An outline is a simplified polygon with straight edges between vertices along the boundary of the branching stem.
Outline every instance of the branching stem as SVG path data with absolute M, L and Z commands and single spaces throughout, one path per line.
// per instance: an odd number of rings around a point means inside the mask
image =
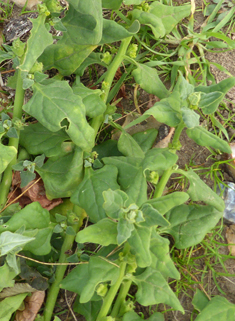
M 49 321 L 51 320 L 54 308 L 58 295 L 60 289 L 59 285 L 63 279 L 67 266 L 65 265 L 61 265 L 57 267 L 55 274 L 55 279 L 48 293 L 45 307 L 44 312 L 44 321 Z M 66 234 L 61 250 L 61 251 L 58 263 L 62 263 L 66 262 L 66 258 L 69 256 L 65 253 L 72 248 L 75 238 L 75 237 L 81 226 L 83 222 L 84 214 L 84 210 L 79 207 L 75 205 L 74 207 L 74 211 L 79 219 L 76 223 L 72 225 L 73 230 L 74 228 L 75 235 L 70 235 Z
M 103 84 L 104 84 L 103 93 L 101 97 L 106 104 L 107 100 L 111 87 L 114 78 L 117 70 L 124 59 L 126 52 L 132 38 L 133 37 L 129 37 L 122 40 L 122 41 L 118 52 L 113 60 L 109 66 L 108 70 L 105 77 Z M 97 133 L 104 119 L 103 115 L 92 118 L 91 125 L 94 129 L 96 133 Z

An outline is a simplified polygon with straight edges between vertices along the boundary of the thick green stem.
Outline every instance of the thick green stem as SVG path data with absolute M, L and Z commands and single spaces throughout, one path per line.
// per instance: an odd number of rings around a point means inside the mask
M 176 127 L 174 135 L 172 142 L 172 144 L 173 148 L 177 149 L 180 144 L 180 143 L 179 139 L 183 129 L 184 129 L 185 125 L 183 121 L 181 121 L 179 125 Z
M 125 39 L 123 39 L 121 44 L 119 50 L 109 67 L 104 80 L 103 85 L 103 93 L 101 97 L 106 104 L 107 100 L 112 84 L 114 78 L 117 70 L 124 59 L 125 54 L 130 42 L 132 38 L 133 37 L 129 37 Z M 104 119 L 103 114 L 102 116 L 98 116 L 93 118 L 91 122 L 91 126 L 95 129 L 96 133 L 98 132 L 99 128 L 102 123 Z
M 3 208 L 6 202 L 12 180 L 12 166 L 16 163 L 17 159 L 17 154 L 11 162 L 10 162 L 3 175 L 2 181 L 0 187 L 0 209 Z M 21 119 L 22 115 L 22 108 L 24 100 L 23 79 L 22 81 L 20 69 L 17 72 L 17 81 L 15 99 L 14 104 L 13 115 L 13 119 L 17 119 L 15 118 Z M 9 138 L 9 141 L 8 146 L 12 146 L 16 148 L 16 150 L 18 150 L 19 140 L 19 138 Z M 19 137 L 20 133 L 21 132 L 17 131 Z
M 161 197 L 164 191 L 166 185 L 173 171 L 172 168 L 168 168 L 163 174 L 157 186 L 156 186 L 153 198 L 156 198 Z M 180 143 L 179 139 L 183 129 L 184 129 L 185 125 L 183 121 L 181 121 L 179 125 L 176 128 L 174 136 L 172 142 L 172 148 L 173 146 L 172 152 L 175 153 L 176 153 L 176 151 L 180 145 Z
M 127 280 L 125 281 L 124 281 L 121 287 L 117 298 L 112 311 L 110 315 L 114 318 L 117 317 L 121 306 L 125 300 L 130 288 L 132 281 L 131 280 Z
M 67 267 L 66 265 L 62 265 L 57 267 L 55 274 L 55 280 L 49 290 L 44 311 L 44 321 L 50 321 L 53 313 L 54 308 L 58 295 L 60 289 L 59 285 L 63 279 Z M 61 263 L 66 263 L 66 258 L 69 256 L 65 253 L 70 250 L 74 242 L 76 234 L 74 235 L 70 235 L 66 234 L 61 250 L 60 257 L 58 262 Z M 77 233 L 82 225 L 84 216 L 84 210 L 79 207 L 75 205 L 74 207 L 74 211 L 79 219 L 76 223 L 72 225 L 72 229 L 73 228 L 75 233 Z
M 120 268 L 119 277 L 115 284 L 112 285 L 109 290 L 105 298 L 101 309 L 96 320 L 97 321 L 101 320 L 101 319 L 107 315 L 111 307 L 113 301 L 122 282 L 124 277 L 127 263 L 126 262 L 122 262 L 120 265 Z
M 172 173 L 172 168 L 170 168 L 166 170 L 163 174 L 160 180 L 160 181 L 156 187 L 155 190 L 153 198 L 156 198 L 161 197 L 164 191 L 166 185 Z

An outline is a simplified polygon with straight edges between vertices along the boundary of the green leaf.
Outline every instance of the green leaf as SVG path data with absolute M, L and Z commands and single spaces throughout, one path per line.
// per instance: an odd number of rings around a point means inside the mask
M 176 268 L 174 263 L 171 258 L 169 253 L 170 251 L 169 246 L 170 242 L 167 238 L 161 237 L 156 231 L 152 236 L 150 246 L 150 250 L 152 254 L 152 262 L 151 267 L 152 267 L 161 273 L 166 280 L 169 277 L 179 280 L 180 278 L 180 274 Z
M 119 9 L 120 5 L 121 7 L 122 1 L 123 0 L 102 0 L 102 7 L 108 9 L 116 10 Z
M 91 118 L 93 118 L 102 114 L 103 114 L 106 109 L 106 106 L 104 102 L 101 98 L 102 91 L 98 89 L 93 90 L 86 87 L 80 82 L 79 83 L 78 78 L 77 76 L 76 83 L 72 88 L 74 94 L 79 95 L 82 99 L 83 104 L 85 105 L 86 111 L 86 115 Z
M 123 208 L 125 204 L 128 199 L 128 197 L 124 191 L 118 190 L 114 191 L 110 189 L 108 190 L 103 192 L 103 194 L 104 202 L 103 207 L 107 215 L 108 216 L 113 219 L 118 219 L 119 217 L 119 213 L 121 209 L 122 208 Z
M 199 312 L 203 312 L 202 311 L 207 305 L 209 301 L 208 297 L 206 296 L 204 292 L 200 291 L 197 287 L 196 292 L 193 298 L 192 303 L 195 309 L 199 311 Z
M 5 264 L 0 267 L 0 292 L 1 292 L 3 288 L 9 287 L 13 287 L 15 283 L 14 279 L 17 274 L 14 270 L 9 267 L 7 263 L 3 263 Z
M 144 319 L 138 315 L 138 314 L 133 311 L 128 311 L 130 312 L 125 313 L 123 317 L 123 321 L 141 321 Z M 159 312 L 155 312 L 147 319 L 145 320 L 150 321 L 164 321 L 164 316 L 163 314 Z
M 32 19 L 31 21 L 33 25 L 33 27 L 31 31 L 30 32 L 30 36 L 27 42 L 25 54 L 22 63 L 19 67 L 19 68 L 23 73 L 23 75 L 27 74 L 31 69 L 39 56 L 42 54 L 45 49 L 46 48 L 53 43 L 53 38 L 51 33 L 49 33 L 49 28 L 46 27 L 48 27 L 45 23 L 46 15 L 44 14 L 40 14 L 36 19 Z
M 142 3 L 142 0 L 123 0 L 123 3 L 126 5 L 138 5 Z
M 162 226 L 168 226 L 169 224 L 169 222 L 155 209 L 150 205 L 151 204 L 146 203 L 142 205 L 143 206 L 139 209 L 143 212 L 144 216 L 145 222 L 141 223 L 141 226 L 150 227 L 159 225 Z
M 33 253 L 37 255 L 45 255 L 49 253 L 51 249 L 50 240 L 53 230 L 55 224 L 50 222 L 50 215 L 47 210 L 42 208 L 38 202 L 33 202 L 17 213 L 14 214 L 5 224 L 0 226 L 0 233 L 5 231 L 9 231 L 14 232 L 24 226 L 26 230 L 23 235 L 31 237 L 32 236 L 36 239 L 25 246 L 25 247 Z
M 221 92 L 224 94 L 226 94 L 230 89 L 234 87 L 235 83 L 235 77 L 229 77 L 231 78 L 227 78 L 218 83 L 214 85 L 208 86 L 203 86 L 201 85 L 195 88 L 195 92 L 211 93 L 216 92 Z
M 153 2 L 150 6 L 150 8 L 149 12 L 154 15 L 161 20 L 165 29 L 165 34 L 169 34 L 177 24 L 179 22 L 184 18 L 190 15 L 191 11 L 191 5 L 184 5 L 176 6 L 164 5 L 161 3 L 157 2 Z
M 56 132 L 52 132 L 38 122 L 38 123 L 27 125 L 24 129 L 20 134 L 20 145 L 26 148 L 27 152 L 33 155 L 43 154 L 47 157 L 51 157 L 53 156 L 58 157 L 61 153 L 63 149 L 63 142 L 70 139 L 68 135 L 66 134 L 64 129 L 60 130 Z
M 69 5 L 69 9 L 66 15 L 62 20 L 63 24 L 66 28 L 69 35 L 74 41 L 74 44 L 87 45 L 94 45 L 98 44 L 101 39 L 102 35 L 102 26 L 103 22 L 102 15 L 102 0 L 88 0 L 84 2 L 78 2 L 75 0 L 70 0 Z
M 151 229 L 146 227 L 135 226 L 135 228 L 132 232 L 131 237 L 127 240 L 130 245 L 132 254 L 135 255 L 138 266 L 143 268 L 148 266 L 151 264 L 152 258 L 151 260 L 150 245 Z
M 143 151 L 144 153 L 148 151 L 153 145 L 156 139 L 158 132 L 158 130 L 154 128 L 150 128 L 145 131 L 136 133 L 131 136 L 136 140 L 136 141 Z
M 73 305 L 73 311 L 78 313 L 84 316 L 86 321 L 95 321 L 102 305 L 102 301 L 90 301 L 86 303 L 81 304 L 79 301 L 79 297 L 77 297 Z
M 127 206 L 133 203 L 137 204 L 139 206 L 147 200 L 147 183 L 143 171 L 142 166 L 140 168 L 141 158 L 133 157 L 110 157 L 102 159 L 105 164 L 110 164 L 115 165 L 118 169 L 118 182 L 129 198 L 129 202 L 128 202 Z
M 174 88 L 173 93 L 179 92 L 177 93 L 180 95 L 181 100 L 186 100 L 188 96 L 194 92 L 194 86 L 189 83 L 183 76 L 181 72 L 179 72 L 179 76 L 176 84 Z
M 211 147 L 217 149 L 226 153 L 231 153 L 231 149 L 227 142 L 226 142 L 217 136 L 211 133 L 204 128 L 200 126 L 197 126 L 193 128 L 188 128 L 186 131 L 187 135 L 197 143 L 198 145 L 203 146 Z
M 221 296 L 217 296 L 213 298 L 212 298 L 210 302 L 207 305 L 197 317 L 194 321 L 222 321 L 220 320 L 232 321 L 234 320 L 235 310 L 235 305 L 231 303 L 225 298 Z
M 215 112 L 219 106 L 219 104 L 222 100 L 224 98 L 224 94 L 221 92 L 213 92 L 211 93 L 203 93 L 200 100 L 199 105 L 198 107 L 202 109 L 203 113 L 207 115 Z
M 17 213 L 14 214 L 11 219 L 7 221 L 4 225 L 0 225 L 0 233 L 7 230 L 10 231 L 15 232 L 15 231 L 25 225 L 25 229 L 38 229 L 46 227 L 50 224 L 50 217 L 49 213 L 45 208 L 44 210 L 38 202 L 33 202 L 27 206 Z
M 10 60 L 11 59 L 15 57 L 13 56 L 15 56 L 13 52 L 9 51 L 11 52 L 6 52 L 2 50 L 0 50 L 0 63 L 1 63 L 6 60 Z
M 125 156 L 133 157 L 137 157 L 144 158 L 144 153 L 141 148 L 131 135 L 130 136 L 127 132 L 123 131 L 118 141 L 118 148 L 121 153 Z
M 16 156 L 17 152 L 16 148 L 12 146 L 8 146 L 2 145 L 0 142 L 0 174 L 5 170 L 8 165 L 13 159 Z
M 182 107 L 181 110 L 182 114 L 182 118 L 187 128 L 194 128 L 195 126 L 199 126 L 199 123 L 200 115 L 199 115 L 194 111 L 186 107 Z
M 172 94 L 167 98 L 165 98 L 158 102 L 153 105 L 155 106 L 152 107 L 143 114 L 143 116 L 150 115 L 148 116 L 152 115 L 158 121 L 168 125 L 168 126 L 175 127 L 180 123 L 181 118 L 180 99 L 179 94 L 180 93 L 176 92 Z
M 22 187 L 20 188 L 24 187 L 33 180 L 35 179 L 36 175 L 36 174 L 31 172 L 27 170 L 28 171 L 23 171 L 20 173 L 21 181 L 20 187 Z
M 91 257 L 89 263 L 88 270 L 89 278 L 85 286 L 82 291 L 80 299 L 80 303 L 85 303 L 91 300 L 96 288 L 99 283 L 106 282 L 110 281 L 112 286 L 117 280 L 119 275 L 119 267 L 111 262 L 107 260 L 100 257 Z
M 102 53 L 98 52 L 91 52 L 89 55 L 75 71 L 74 73 L 79 76 L 82 76 L 84 73 L 87 67 L 91 65 L 98 64 L 102 66 L 107 67 L 107 65 L 102 61 L 103 55 Z
M 8 297 L 1 301 L 0 304 L 0 320 L 3 321 L 8 321 L 10 320 L 13 313 L 17 310 L 18 310 L 28 293 L 24 293 L 9 297 Z
M 177 298 L 169 286 L 168 283 L 158 270 L 148 267 L 142 274 L 131 278 L 138 286 L 138 290 L 136 296 L 137 301 L 144 306 L 152 305 L 162 303 L 166 304 L 184 313 L 184 310 L 181 305 Z
M 60 284 L 60 288 L 65 289 L 72 292 L 76 293 L 80 295 L 88 280 L 88 262 L 87 264 L 83 264 L 79 265 L 72 270 L 62 281 Z
M 40 56 L 39 61 L 43 63 L 44 67 L 44 70 L 48 70 L 54 68 L 58 69 L 60 73 L 64 76 L 69 75 L 76 71 L 79 67 L 90 54 L 97 46 L 87 45 L 81 45 L 73 44 L 73 39 L 69 38 L 67 43 L 66 36 L 67 32 L 65 32 L 62 39 L 55 44 L 50 46 L 45 49 L 43 54 Z
M 111 244 L 117 244 L 117 223 L 107 218 L 105 218 L 94 224 L 92 225 L 87 227 L 80 231 L 78 233 L 76 237 L 76 242 L 81 243 L 86 243 L 86 242 L 99 244 L 103 246 L 107 246 Z
M 102 219 L 106 217 L 106 215 L 103 206 L 104 201 L 102 193 L 110 188 L 113 190 L 119 189 L 119 185 L 117 183 L 117 168 L 114 166 L 108 165 L 98 170 L 94 171 L 91 168 L 87 169 L 87 172 L 83 180 L 79 185 L 78 188 L 72 196 L 71 201 L 76 204 L 85 209 L 86 212 L 89 217 L 91 222 L 95 223 Z
M 73 152 L 66 155 L 55 160 L 49 158 L 46 162 L 41 168 L 37 168 L 36 170 L 42 178 L 45 186 L 47 198 L 50 199 L 64 197 L 70 197 L 79 183 L 82 181 L 83 175 L 83 153 L 80 148 L 76 147 Z
M 147 184 L 145 176 L 143 173 L 143 169 L 141 167 L 136 174 L 136 175 L 132 181 L 130 182 L 130 186 L 126 189 L 124 190 L 125 192 L 129 197 L 129 201 L 128 205 L 132 203 L 134 203 L 138 206 L 140 206 L 145 202 L 147 201 Z
M 119 41 L 125 38 L 130 37 L 137 33 L 139 30 L 140 26 L 138 21 L 134 21 L 131 26 L 127 29 L 122 26 L 114 21 L 112 20 L 103 19 L 103 31 L 102 38 L 99 44 L 100 45 L 102 45 Z
M 151 205 L 151 206 L 157 210 L 163 215 L 166 213 L 171 209 L 176 206 L 180 205 L 184 203 L 189 199 L 189 195 L 187 193 L 183 192 L 173 192 L 173 193 L 157 198 L 149 199 L 146 203 Z
M 49 227 L 46 227 L 38 230 L 36 235 L 35 236 L 35 240 L 28 243 L 24 246 L 24 250 L 27 251 L 29 251 L 35 255 L 45 255 L 49 254 L 51 250 L 51 246 L 50 242 L 54 229 L 55 224 L 50 223 Z M 27 233 L 32 234 L 32 232 L 29 232 L 27 231 L 23 234 L 27 235 Z
M 143 161 L 143 169 L 145 170 L 158 171 L 160 175 L 166 170 L 173 166 L 177 161 L 178 157 L 177 155 L 171 152 L 166 148 L 153 148 L 146 153 L 145 158 Z
M 101 159 L 104 157 L 118 156 L 122 156 L 122 155 L 119 151 L 117 147 L 117 141 L 115 140 L 107 140 L 102 143 L 98 145 L 94 146 L 93 151 L 96 151 L 98 154 L 98 158 Z
M 101 160 L 105 163 L 104 164 L 117 166 L 118 170 L 118 182 L 121 186 L 123 190 L 127 189 L 132 185 L 137 173 L 141 167 L 140 166 L 142 160 L 141 158 L 131 157 L 125 157 L 121 156 L 119 157 L 105 157 Z
M 158 73 L 156 69 L 149 67 L 146 65 L 142 64 L 138 64 L 138 67 L 132 73 L 132 74 L 135 79 L 136 83 L 140 85 L 140 87 L 150 94 L 154 94 L 156 96 L 161 99 L 165 98 L 169 96 L 169 92 L 168 91 L 160 79 L 158 75 Z
M 141 11 L 143 10 L 134 9 L 130 14 L 132 20 L 137 20 L 142 24 L 149 26 L 152 30 L 153 33 L 155 37 L 155 39 L 157 39 L 164 36 L 166 32 L 166 31 L 162 22 L 162 19 L 157 17 L 153 14 L 149 12 Z
M 187 193 L 193 201 L 202 201 L 209 205 L 214 206 L 218 211 L 222 212 L 224 209 L 224 202 L 221 197 L 214 192 L 209 186 L 205 184 L 195 172 L 191 169 L 190 170 L 186 172 L 182 170 L 178 170 L 179 173 L 185 176 L 189 179 L 190 183 L 190 187 L 187 191 Z
M 64 128 L 74 143 L 84 150 L 89 150 L 93 147 L 95 135 L 94 131 L 87 122 L 85 112 L 85 108 L 80 97 L 74 94 L 70 86 L 66 81 L 47 80 L 41 84 L 35 83 L 33 87 L 34 92 L 33 96 L 25 106 L 24 104 L 24 110 L 34 117 L 45 127 L 52 132 L 56 132 Z
M 69 9 L 62 21 L 64 27 L 68 31 L 63 31 L 63 35 L 59 41 L 54 45 L 47 47 L 40 59 L 44 66 L 45 70 L 53 68 L 53 67 L 58 69 L 62 75 L 69 75 L 74 72 L 89 55 L 94 50 L 101 40 L 103 27 L 102 9 L 101 0 L 89 0 L 84 2 L 79 1 L 79 2 L 72 0 L 69 4 Z
M 134 224 L 126 219 L 121 217 L 118 222 L 117 229 L 118 234 L 117 235 L 117 242 L 119 246 L 123 243 L 130 238 L 131 234 L 134 229 Z
M 165 231 L 170 234 L 174 237 L 175 245 L 177 248 L 181 249 L 196 245 L 202 241 L 205 236 L 216 224 L 223 215 L 223 213 L 216 210 L 213 206 L 197 205 L 186 205 L 184 204 L 174 208 L 165 215 L 166 219 L 172 224 Z
M 18 252 L 22 250 L 25 244 L 35 239 L 36 238 L 30 237 L 29 237 L 19 234 L 7 231 L 0 234 L 0 256 L 2 256 L 14 251 Z

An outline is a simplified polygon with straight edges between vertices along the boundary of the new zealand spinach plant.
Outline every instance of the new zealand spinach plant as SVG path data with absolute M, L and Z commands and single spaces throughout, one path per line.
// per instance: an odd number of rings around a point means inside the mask
M 143 319 L 134 311 L 134 302 L 128 295 L 132 284 L 137 291 L 133 298 L 140 304 L 146 306 L 163 303 L 177 310 L 184 312 L 178 299 L 168 284 L 168 278 L 179 279 L 179 274 L 169 254 L 169 241 L 165 235 L 172 235 L 177 248 L 182 249 L 199 243 L 222 216 L 224 207 L 222 199 L 207 186 L 193 170 L 184 171 L 177 166 L 177 152 L 180 148 L 180 135 L 185 127 L 188 136 L 200 145 L 229 153 L 231 149 L 226 142 L 200 125 L 198 111 L 206 115 L 214 113 L 228 90 L 235 85 L 235 78 L 229 78 L 215 85 L 193 87 L 180 73 L 173 91 L 168 91 L 160 80 L 156 69 L 140 62 L 135 55 L 135 47 L 131 43 L 134 35 L 150 30 L 156 40 L 169 34 L 180 20 L 190 15 L 191 7 L 187 5 L 176 7 L 165 5 L 157 1 L 140 5 L 141 1 L 124 0 L 124 5 L 135 5 L 125 18 L 128 23 L 110 18 L 103 18 L 102 8 L 118 11 L 122 4 L 121 0 L 88 0 L 84 1 L 70 0 L 68 10 L 61 15 L 62 8 L 50 0 L 46 0 L 39 8 L 39 16 L 32 20 L 33 27 L 26 44 L 16 39 L 11 46 L 4 44 L 0 55 L 1 61 L 12 59 L 17 73 L 9 80 L 9 86 L 16 89 L 12 118 L 4 111 L 1 116 L 0 170 L 2 174 L 0 189 L 1 218 L 0 233 L 0 290 L 12 287 L 31 261 L 20 260 L 19 254 L 38 261 L 34 265 L 43 275 L 50 276 L 50 285 L 42 315 L 36 319 L 47 321 L 51 320 L 59 289 L 63 288 L 78 293 L 73 309 L 89 320 L 99 321 L 112 320 L 135 321 Z M 174 138 L 168 148 L 152 148 L 158 132 L 155 128 L 131 136 L 125 129 L 114 123 L 112 116 L 116 108 L 111 103 L 114 76 L 121 64 L 131 73 L 135 81 L 146 91 L 159 97 L 160 101 L 132 123 L 129 127 L 152 116 L 161 122 L 175 128 Z M 35 178 L 35 172 L 42 178 L 48 200 L 62 198 L 64 202 L 49 212 L 37 202 L 33 202 L 22 209 L 16 204 L 11 205 L 6 201 L 11 185 L 13 171 L 20 171 L 22 188 Z M 195 305 L 200 313 L 196 320 L 221 320 L 221 314 L 230 311 L 234 316 L 235 307 L 223 298 L 217 297 L 203 305 Z M 6 297 L 0 301 L 0 319 L 8 321 L 28 294 L 27 290 L 16 295 Z M 105 70 L 101 89 L 90 89 L 83 84 L 81 79 L 87 67 L 101 65 Z M 169 178 L 175 173 L 186 177 L 190 185 L 185 192 L 164 193 Z M 96 138 L 104 121 L 122 132 L 118 142 L 110 139 L 96 145 Z M 89 256 L 82 251 L 87 243 L 96 245 L 99 249 Z M 57 263 L 56 271 L 43 269 L 38 262 Z M 64 278 L 69 256 L 69 261 L 78 265 Z M 165 317 L 156 311 L 149 319 L 161 321 Z M 112 45 L 116 54 L 101 51 L 107 44 Z M 24 105 L 25 89 L 33 92 L 30 100 Z M 41 280 L 33 284 L 36 289 L 43 290 L 46 285 Z M 65 77 L 74 74 L 76 79 L 71 87 Z M 63 34 L 58 37 L 52 37 L 51 26 Z M 56 76 L 49 77 L 48 69 L 57 68 Z M 69 254 L 75 240 L 77 247 L 74 255 Z M 154 192 L 149 196 L 148 181 L 154 188 Z M 91 223 L 81 230 L 85 217 Z

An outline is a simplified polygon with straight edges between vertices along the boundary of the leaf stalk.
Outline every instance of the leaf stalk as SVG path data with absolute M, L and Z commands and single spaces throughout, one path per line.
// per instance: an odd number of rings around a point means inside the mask
M 3 175 L 1 184 L 0 185 L 0 208 L 1 210 L 4 206 L 7 200 L 7 196 L 9 192 L 11 186 L 12 180 L 12 167 L 17 161 L 17 154 L 13 159 L 8 165 Z M 22 114 L 22 108 L 24 100 L 23 79 L 22 81 L 21 72 L 18 68 L 17 73 L 17 78 L 16 91 L 14 103 L 13 116 L 13 120 L 17 118 L 21 120 Z M 12 146 L 16 148 L 17 152 L 18 151 L 20 130 L 17 130 L 18 138 L 9 138 L 9 141 L 8 146 Z

